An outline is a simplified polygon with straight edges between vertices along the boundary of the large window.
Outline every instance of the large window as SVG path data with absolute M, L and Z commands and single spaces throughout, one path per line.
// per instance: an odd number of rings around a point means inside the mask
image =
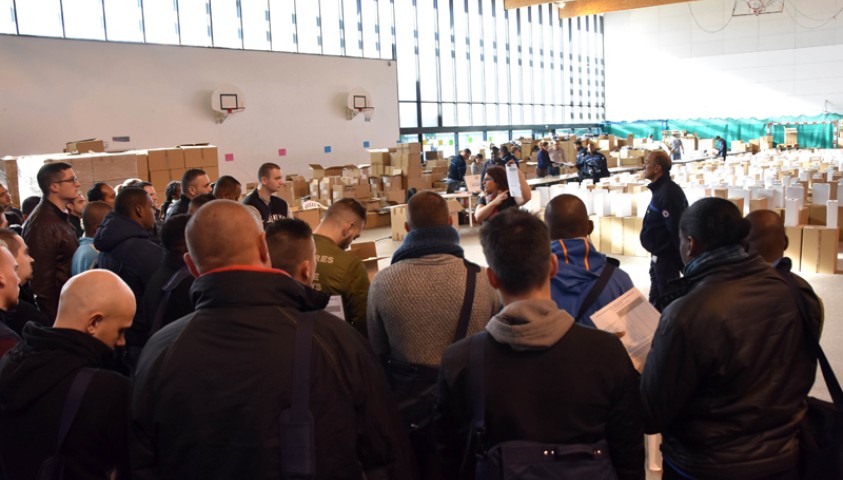
M 502 0 L 0 0 L 0 33 L 257 50 L 265 50 L 397 60 L 399 119 L 402 136 L 426 142 L 432 147 L 460 148 L 494 137 L 498 143 L 518 132 L 544 132 L 603 122 L 605 115 L 603 17 L 594 15 L 560 20 L 558 7 L 553 3 L 505 11 Z

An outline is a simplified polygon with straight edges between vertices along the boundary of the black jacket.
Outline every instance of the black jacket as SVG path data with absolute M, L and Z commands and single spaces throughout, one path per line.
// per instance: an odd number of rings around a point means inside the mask
M 665 458 L 685 472 L 703 478 L 734 479 L 753 478 L 785 471 L 796 466 L 798 451 L 798 424 L 805 412 L 805 398 L 814 381 L 816 362 L 810 352 L 796 302 L 783 278 L 755 254 L 742 260 L 710 265 L 680 280 L 687 288 L 687 293 L 664 310 L 647 359 L 641 385 L 647 432 L 661 432 L 663 436 L 662 450 Z M 813 322 L 820 323 L 821 308 L 815 296 L 806 296 Z
M 658 179 L 648 185 L 652 196 L 643 220 L 643 225 L 640 234 L 640 240 L 643 247 L 652 254 L 658 256 L 669 256 L 681 264 L 681 259 L 679 253 L 679 223 L 681 215 L 688 206 L 687 200 L 683 190 L 670 178 L 669 174 L 665 174 Z
M 136 331 L 142 341 L 141 345 L 145 343 L 147 338 L 152 331 L 153 324 L 164 295 L 163 287 L 168 283 L 175 273 L 186 267 L 183 259 L 178 255 L 166 252 L 159 268 L 152 276 L 147 284 L 141 303 L 142 316 L 132 325 L 132 330 Z M 190 290 L 194 280 L 193 276 L 188 274 L 172 289 L 160 323 L 159 328 L 165 326 L 182 317 L 194 311 L 193 301 L 190 294 Z
M 31 285 L 36 297 L 37 306 L 51 321 L 55 319 L 61 289 L 71 275 L 71 264 L 73 255 L 78 247 L 78 240 L 67 215 L 46 199 L 41 200 L 23 226 L 22 236 L 34 261 Z
M 279 414 L 289 406 L 296 321 L 301 312 L 323 309 L 328 299 L 322 295 L 315 304 L 305 287 L 278 270 L 233 267 L 206 273 L 195 280 L 192 291 L 197 311 L 165 327 L 148 341 L 137 368 L 132 395 L 131 457 L 134 479 L 184 479 L 279 478 Z M 319 312 L 314 327 L 310 408 L 315 420 L 316 479 L 360 479 L 365 471 L 368 478 L 412 478 L 412 474 L 395 466 L 409 463 L 408 444 L 379 362 L 364 337 L 331 314 Z
M 135 296 L 136 302 L 140 304 L 146 285 L 159 266 L 164 252 L 152 239 L 152 235 L 136 222 L 125 216 L 116 212 L 110 212 L 103 221 L 94 238 L 94 246 L 100 251 L 98 267 L 112 271 L 128 284 Z
M 289 211 L 287 202 L 283 199 L 275 196 L 270 196 L 270 202 L 268 206 L 260 197 L 256 188 L 242 200 L 243 204 L 252 206 L 257 209 L 261 216 L 265 227 L 270 224 L 278 220 L 289 216 Z
M 0 360 L 0 432 L 0 456 L 8 479 L 32 480 L 45 459 L 55 454 L 57 431 L 65 400 L 71 384 L 77 372 L 85 366 L 98 369 L 85 393 L 74 422 L 65 440 L 62 452 L 66 457 L 66 478 L 107 479 L 110 471 L 117 467 L 123 478 L 127 478 L 128 466 L 127 440 L 129 388 L 129 379 L 112 370 L 114 359 L 112 350 L 94 337 L 74 330 L 47 328 L 30 322 L 24 329 L 24 341 Z
M 165 213 L 167 219 L 175 215 L 180 214 L 187 214 L 189 210 L 189 205 L 191 200 L 182 193 L 178 200 L 169 205 L 168 209 Z

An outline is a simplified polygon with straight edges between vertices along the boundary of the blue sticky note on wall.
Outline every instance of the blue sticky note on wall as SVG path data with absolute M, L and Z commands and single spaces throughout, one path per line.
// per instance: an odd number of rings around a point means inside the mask
M 331 146 L 325 146 L 324 149 L 324 153 L 331 153 Z
M 363 144 L 363 148 L 369 148 L 370 144 L 370 142 L 368 141 L 364 141 Z

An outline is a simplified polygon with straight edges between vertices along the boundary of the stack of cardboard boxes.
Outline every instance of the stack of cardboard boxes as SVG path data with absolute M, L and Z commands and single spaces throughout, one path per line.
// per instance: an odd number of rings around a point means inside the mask
M 173 180 L 180 181 L 184 172 L 188 169 L 196 168 L 204 170 L 213 182 L 219 177 L 218 150 L 215 146 L 204 145 L 206 146 L 182 146 L 174 148 L 152 149 L 142 152 L 138 152 L 138 163 L 142 164 L 145 159 L 149 172 L 143 175 L 139 167 L 139 178 L 150 181 L 158 192 L 163 192 L 169 182 Z

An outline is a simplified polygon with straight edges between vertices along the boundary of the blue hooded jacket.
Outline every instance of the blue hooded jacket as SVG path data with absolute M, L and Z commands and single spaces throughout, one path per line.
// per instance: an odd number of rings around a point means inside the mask
M 94 238 L 94 245 L 100 252 L 98 266 L 113 272 L 126 282 L 133 292 L 138 303 L 142 299 L 146 284 L 160 266 L 163 256 L 163 251 L 152 239 L 151 235 L 140 225 L 128 217 L 113 211 L 104 219 Z
M 601 274 L 606 263 L 606 256 L 597 251 L 591 242 L 585 237 L 560 240 L 553 240 L 551 245 L 552 251 L 558 258 L 558 272 L 551 282 L 551 294 L 558 307 L 565 310 L 572 316 L 576 316 L 585 298 Z M 589 317 L 595 312 L 632 288 L 633 284 L 628 274 L 618 267 L 612 275 L 604 289 L 594 303 L 577 322 L 586 326 L 595 327 Z

